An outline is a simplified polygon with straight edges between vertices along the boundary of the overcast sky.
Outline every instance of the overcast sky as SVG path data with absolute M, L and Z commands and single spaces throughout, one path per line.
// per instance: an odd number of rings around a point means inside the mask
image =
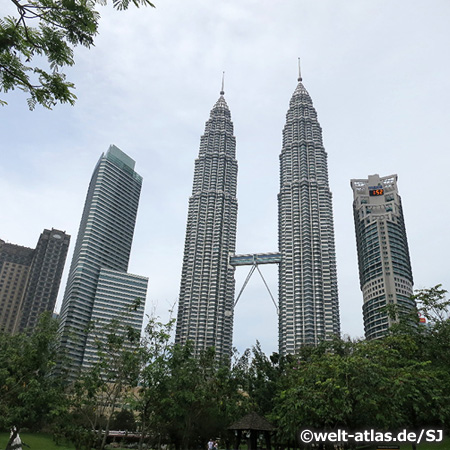
M 67 71 L 68 78 L 76 84 L 77 104 L 73 107 L 62 105 L 50 111 L 38 106 L 32 113 L 27 109 L 26 95 L 18 91 L 0 96 L 10 104 L 0 108 L 1 155 L 0 172 L 0 239 L 33 248 L 44 227 L 64 230 L 73 237 L 57 304 L 59 309 L 90 177 L 100 155 L 113 143 L 136 161 L 136 170 L 144 179 L 129 272 L 149 277 L 146 313 L 156 313 L 165 319 L 178 298 L 188 203 L 200 137 L 221 88 L 222 71 L 225 71 L 225 97 L 231 112 L 237 144 L 239 203 L 237 253 L 277 251 L 277 194 L 279 190 L 279 161 L 282 133 L 289 101 L 297 83 L 297 57 L 301 57 L 303 82 L 311 96 L 323 131 L 333 201 L 342 333 L 355 338 L 363 335 L 362 294 L 359 287 L 350 180 L 376 173 L 384 176 L 398 173 L 398 187 L 402 198 L 416 290 L 441 283 L 450 290 L 449 256 L 450 252 L 448 177 L 450 165 L 450 1 L 354 0 L 257 0 L 155 0 L 157 8 L 132 9 L 120 13 L 110 7 L 101 7 L 100 32 L 92 49 L 76 48 L 76 65 Z M 278 350 L 276 310 L 256 271 L 235 310 L 234 344 L 241 352 L 259 340 L 266 354 Z M 265 266 L 261 269 L 275 297 L 277 293 L 277 266 Z M 236 270 L 236 292 L 240 290 L 249 268 L 243 267 Z

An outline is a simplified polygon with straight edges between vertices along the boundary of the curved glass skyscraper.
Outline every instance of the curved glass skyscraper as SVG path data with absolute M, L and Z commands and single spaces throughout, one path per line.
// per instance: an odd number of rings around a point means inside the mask
M 112 318 L 122 319 L 139 331 L 142 325 L 146 292 L 148 279 L 127 273 L 142 182 L 142 177 L 134 171 L 135 161 L 112 144 L 106 153 L 101 156 L 93 172 L 85 203 L 60 315 L 61 319 L 60 325 L 61 343 L 68 356 L 71 375 L 76 374 L 79 369 L 91 366 L 95 362 L 97 353 L 94 340 L 87 330 L 94 321 L 101 327 L 110 322 Z M 129 315 L 128 308 L 132 306 L 137 297 L 143 300 L 138 308 Z

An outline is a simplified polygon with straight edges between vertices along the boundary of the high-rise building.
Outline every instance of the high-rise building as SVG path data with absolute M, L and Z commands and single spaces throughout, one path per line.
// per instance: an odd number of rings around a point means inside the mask
M 281 254 L 281 261 L 279 265 L 279 350 L 281 354 L 295 353 L 301 346 L 314 344 L 333 335 L 339 335 L 340 328 L 332 200 L 328 179 L 327 156 L 322 141 L 322 131 L 310 96 L 299 77 L 297 86 L 292 96 L 286 118 L 286 124 L 283 131 L 283 141 L 280 159 L 280 191 L 278 197 L 279 219 L 279 250 Z
M 196 353 L 209 347 L 215 347 L 218 359 L 231 355 L 234 297 L 234 269 L 229 263 L 229 255 L 235 251 L 237 219 L 237 200 L 236 195 L 238 166 L 235 157 L 235 140 L 230 112 L 224 97 L 223 86 L 219 98 L 212 109 L 200 142 L 199 155 L 195 162 L 193 189 L 189 202 L 187 225 L 176 331 L 176 342 L 182 344 L 192 340 Z
M 0 239 L 0 331 L 10 333 L 14 332 L 17 319 L 20 315 L 22 301 L 28 280 L 29 273 L 33 258 L 34 253 L 33 249 L 12 244 L 6 243 Z
M 53 311 L 57 298 L 61 279 L 67 255 L 70 240 L 70 236 L 62 231 L 53 229 L 49 230 L 45 229 L 39 239 L 35 250 L 28 281 L 21 308 L 21 313 L 18 317 L 16 324 L 15 330 L 21 332 L 34 329 L 38 322 L 39 316 L 46 311 Z
M 70 361 L 69 371 L 74 374 L 83 367 L 89 367 L 96 357 L 96 352 L 92 345 L 87 330 L 91 324 L 101 318 L 115 317 L 127 321 L 140 330 L 143 318 L 143 306 L 130 314 L 124 314 L 127 302 L 140 297 L 144 303 L 145 298 L 147 279 L 140 277 L 138 283 L 132 282 L 137 277 L 126 273 L 128 266 L 142 182 L 142 177 L 135 172 L 135 161 L 112 144 L 106 153 L 101 156 L 94 170 L 89 187 L 85 203 L 60 315 L 60 327 L 61 343 Z
M 122 321 L 124 325 L 133 327 L 136 330 L 141 331 L 145 305 L 145 299 L 147 290 L 148 278 L 136 275 L 116 271 L 104 268 L 101 268 L 96 289 L 95 299 L 91 317 L 91 321 L 95 326 L 88 335 L 85 348 L 85 352 L 83 362 L 83 367 L 89 368 L 97 359 L 97 340 L 105 341 L 104 331 L 111 324 L 115 326 L 114 321 Z
M 41 235 L 35 249 L 10 244 L 0 241 L 0 328 L 4 331 L 11 333 L 24 332 L 30 332 L 36 327 L 40 315 L 46 311 L 52 312 L 56 302 L 62 274 L 67 254 L 70 238 L 65 232 L 53 229 L 49 230 L 45 229 Z
M 397 184 L 397 174 L 384 177 L 374 174 L 365 179 L 351 179 L 351 185 L 354 196 L 353 208 L 354 216 L 359 270 L 360 286 L 363 293 L 363 314 L 366 339 L 371 339 L 383 337 L 391 325 L 397 318 L 390 315 L 385 306 L 390 305 L 396 305 L 398 314 L 406 314 L 415 309 L 415 302 L 411 298 L 413 291 L 413 279 L 403 213 L 401 199 L 398 193 Z

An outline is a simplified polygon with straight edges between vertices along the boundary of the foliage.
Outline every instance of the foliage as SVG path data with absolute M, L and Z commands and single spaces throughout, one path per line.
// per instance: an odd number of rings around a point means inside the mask
M 33 335 L 0 336 L 0 427 L 6 428 L 13 423 L 37 429 L 44 425 L 51 425 L 57 438 L 65 437 L 74 442 L 77 449 L 104 448 L 109 428 L 134 428 L 134 418 L 141 435 L 140 449 L 146 444 L 156 448 L 162 444 L 171 444 L 180 449 L 203 447 L 210 437 L 221 438 L 227 448 L 233 448 L 227 427 L 250 411 L 255 411 L 269 419 L 277 428 L 276 440 L 279 445 L 296 445 L 296 434 L 300 428 L 308 426 L 324 430 L 340 428 L 351 430 L 373 428 L 394 431 L 399 429 L 446 428 L 450 422 L 450 323 L 446 293 L 439 285 L 431 289 L 419 291 L 415 299 L 422 315 L 430 319 L 426 326 L 418 325 L 409 319 L 395 327 L 385 338 L 371 341 L 356 341 L 337 339 L 312 347 L 305 347 L 296 355 L 283 358 L 276 354 L 266 357 L 258 343 L 240 357 L 236 356 L 230 361 L 218 361 L 212 348 L 197 355 L 190 342 L 183 346 L 171 343 L 173 321 L 163 324 L 154 319 L 150 320 L 143 339 L 123 321 L 114 321 L 97 329 L 98 360 L 65 393 L 52 371 L 57 357 L 55 347 L 56 325 L 49 317 L 45 317 Z M 97 440 L 91 431 L 97 430 Z
M 126 314 L 123 320 L 114 319 L 107 323 L 96 328 L 93 323 L 90 334 L 96 334 L 97 356 L 92 362 L 91 367 L 83 372 L 71 387 L 69 394 L 72 420 L 63 425 L 61 432 L 79 446 L 88 448 L 95 444 L 101 450 L 105 447 L 109 431 L 113 420 L 120 405 L 126 406 L 127 401 L 138 384 L 143 362 L 143 352 L 140 340 L 140 333 L 127 323 Z M 96 434 L 91 434 L 94 429 Z M 131 311 L 136 305 L 132 305 Z
M 161 434 L 160 428 L 162 425 L 160 412 L 162 407 L 162 398 L 165 394 L 164 386 L 164 382 L 168 375 L 168 360 L 171 346 L 170 339 L 174 323 L 171 319 L 167 324 L 163 324 L 153 317 L 149 321 L 145 329 L 145 334 L 142 342 L 143 348 L 143 367 L 140 377 L 139 389 L 136 391 L 136 395 L 131 399 L 131 404 L 133 408 L 138 414 L 140 422 L 141 437 L 138 448 L 142 448 L 145 439 L 150 435 L 150 440 L 158 440 Z
M 38 104 L 50 109 L 59 102 L 74 104 L 76 97 L 73 92 L 74 84 L 67 80 L 62 70 L 66 67 L 74 64 L 73 48 L 78 45 L 89 47 L 94 44 L 94 38 L 97 34 L 100 15 L 96 8 L 98 4 L 106 3 L 101 0 L 11 0 L 17 11 L 17 15 L 0 18 L 0 92 L 7 92 L 16 88 L 29 93 L 28 105 L 31 110 Z M 143 5 L 155 6 L 148 0 L 113 0 L 113 7 L 119 10 L 127 9 L 131 2 L 137 7 Z
M 391 336 L 379 341 L 341 342 L 342 352 L 336 353 L 325 343 L 306 356 L 299 354 L 297 362 L 293 364 L 288 373 L 285 387 L 280 393 L 276 403 L 273 416 L 277 423 L 279 431 L 279 439 L 284 442 L 291 442 L 295 440 L 296 432 L 302 427 L 310 427 L 325 430 L 341 429 L 354 430 L 373 428 L 394 430 L 405 427 L 414 429 L 438 424 L 443 425 L 450 417 L 448 405 L 450 399 L 448 388 L 450 379 L 449 374 L 435 367 L 428 361 L 416 360 L 417 350 L 413 336 Z
M 57 359 L 56 339 L 57 327 L 56 321 L 47 313 L 42 316 L 38 325 L 31 336 L 24 334 L 10 335 L 0 332 L 0 429 L 7 429 L 12 425 L 38 430 L 46 424 L 53 421 L 66 408 L 62 382 L 53 372 Z
M 423 360 L 428 360 L 432 361 L 433 365 L 437 365 L 443 368 L 450 368 L 450 299 L 446 298 L 447 292 L 441 285 L 437 285 L 431 288 L 417 290 L 413 298 L 417 306 L 417 315 L 425 319 L 425 323 L 419 323 L 417 320 L 417 326 L 413 327 L 406 327 L 408 320 L 391 329 L 394 335 L 401 335 L 407 334 L 413 336 L 418 350 L 417 357 Z
M 325 342 L 315 348 L 303 348 L 288 369 L 284 380 L 280 385 L 272 416 L 278 427 L 278 438 L 284 443 L 295 442 L 297 430 L 306 426 L 324 430 L 340 428 L 354 430 L 368 428 L 388 429 L 393 431 L 402 428 L 416 429 L 437 426 L 443 427 L 450 422 L 450 322 L 448 318 L 449 303 L 445 298 L 446 291 L 437 286 L 431 289 L 419 291 L 415 297 L 420 313 L 431 321 L 426 327 L 408 318 L 392 329 L 392 333 L 382 339 L 371 341 L 345 341 L 338 339 L 332 342 Z
M 446 299 L 447 290 L 443 289 L 440 284 L 431 288 L 418 290 L 413 297 L 418 306 L 418 311 L 428 320 L 435 324 L 442 323 L 449 319 L 450 299 Z
M 191 343 L 182 346 L 170 344 L 163 358 L 158 359 L 156 365 L 146 367 L 143 378 L 142 400 L 141 421 L 146 423 L 148 432 L 154 444 L 162 443 L 173 443 L 177 449 L 183 449 L 201 446 L 212 436 L 221 436 L 226 442 L 228 438 L 226 430 L 227 426 L 246 410 L 247 399 L 239 388 L 240 382 L 233 369 L 227 364 L 217 362 L 213 347 L 195 356 Z
M 136 422 L 134 414 L 131 410 L 125 409 L 121 409 L 123 410 L 115 412 L 112 419 L 112 423 L 111 427 L 113 430 L 136 431 Z
M 289 363 L 291 357 L 280 357 L 280 354 L 274 353 L 269 357 L 264 353 L 258 340 L 255 346 L 246 350 L 239 360 L 236 367 L 241 371 L 242 389 L 248 395 L 252 410 L 263 416 L 267 416 L 272 412 L 276 395 L 284 378 L 285 370 Z

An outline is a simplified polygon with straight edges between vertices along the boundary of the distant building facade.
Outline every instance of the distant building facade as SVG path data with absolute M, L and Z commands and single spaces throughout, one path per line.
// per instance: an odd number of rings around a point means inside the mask
M 96 350 L 92 336 L 88 333 L 88 328 L 95 324 L 95 333 L 112 317 L 128 322 L 139 331 L 142 325 L 148 278 L 127 274 L 129 260 L 142 182 L 142 177 L 135 172 L 135 161 L 115 146 L 111 145 L 106 153 L 101 156 L 94 170 L 87 194 L 60 315 L 60 328 L 61 344 L 69 360 L 69 372 L 75 376 L 81 369 L 90 367 L 96 359 Z M 141 301 L 141 306 L 133 310 L 133 303 L 138 297 Z
M 389 328 L 396 319 L 388 314 L 386 305 L 396 305 L 399 314 L 407 314 L 415 309 L 415 302 L 410 298 L 413 294 L 413 278 L 401 200 L 397 186 L 397 174 L 384 177 L 374 174 L 365 179 L 352 179 L 351 184 L 354 198 L 353 207 L 358 258 L 360 285 L 363 295 L 363 312 L 365 333 L 366 339 L 374 339 L 383 337 Z
M 36 327 L 40 315 L 47 311 L 52 312 L 56 302 L 63 270 L 71 237 L 64 232 L 56 229 L 49 230 L 45 229 L 41 235 L 35 249 L 10 244 L 0 241 L 0 328 L 7 333 L 30 332 Z
M 22 301 L 28 280 L 29 273 L 33 258 L 34 253 L 33 249 L 12 244 L 6 243 L 0 240 L 0 330 L 7 333 L 14 333 L 16 322 L 20 314 Z
M 121 321 L 128 326 L 130 326 L 140 333 L 142 326 L 148 282 L 148 278 L 136 275 L 116 271 L 104 268 L 101 268 L 99 274 L 91 320 L 95 327 L 87 337 L 83 362 L 83 368 L 90 368 L 97 359 L 97 340 L 104 341 L 105 337 L 101 330 L 107 329 L 116 320 Z
M 235 156 L 236 145 L 230 111 L 224 97 L 223 88 L 218 100 L 212 109 L 200 142 L 199 155 L 195 162 L 193 188 L 189 203 L 176 331 L 175 343 L 184 344 L 191 340 L 196 353 L 214 346 L 218 358 L 231 356 L 235 283 L 234 278 L 234 269 L 229 263 L 230 254 L 235 253 L 237 218 L 237 200 L 236 195 L 238 166 Z
M 283 134 L 283 141 L 280 159 L 280 191 L 278 195 L 279 249 L 281 260 L 279 267 L 279 354 L 292 354 L 305 345 L 315 345 L 321 341 L 340 334 L 340 323 L 332 203 L 332 194 L 329 187 L 328 176 L 327 155 L 322 142 L 322 131 L 310 96 L 299 77 L 297 86 L 291 98 Z
M 46 311 L 53 312 L 57 298 L 61 279 L 67 255 L 70 241 L 70 236 L 62 231 L 53 229 L 49 230 L 46 229 L 41 235 L 36 247 L 32 264 L 30 270 L 29 277 L 22 305 L 22 311 L 16 327 L 17 331 L 21 332 L 34 329 L 38 322 L 39 316 Z

